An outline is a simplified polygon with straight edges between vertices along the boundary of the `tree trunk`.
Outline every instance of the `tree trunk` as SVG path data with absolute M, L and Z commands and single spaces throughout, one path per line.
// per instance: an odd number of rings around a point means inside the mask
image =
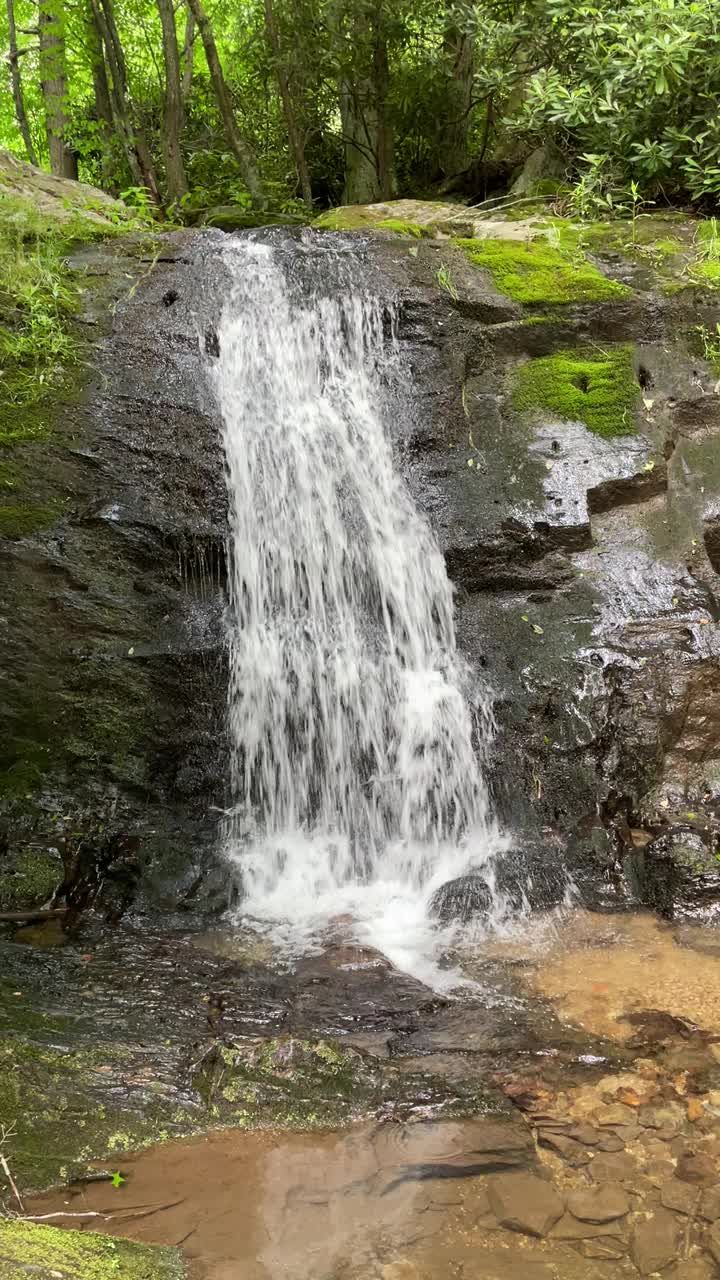
M 24 143 L 28 159 L 31 164 L 37 166 L 38 161 L 34 148 L 25 107 L 20 70 L 13 0 L 7 0 L 7 12 L 9 43 L 9 50 L 8 59 L 10 68 L 12 88 L 17 123 Z
M 194 64 L 195 20 L 192 12 L 188 11 L 186 18 L 185 35 L 183 49 L 183 69 L 181 87 L 181 92 L 183 107 L 187 102 L 191 92 Z
M 164 67 L 165 73 L 164 128 L 163 142 L 165 158 L 167 192 L 171 204 L 179 204 L 188 189 L 181 149 L 181 136 L 184 117 L 179 57 L 173 4 L 172 0 L 156 0 L 162 27 Z
M 444 50 L 449 68 L 449 73 L 445 91 L 446 113 L 439 140 L 439 169 L 448 178 L 467 170 L 470 162 L 468 142 L 475 70 L 474 55 L 474 36 L 459 26 L 456 0 L 449 0 L 446 9 L 446 25 L 444 39 Z
M 91 69 L 95 104 L 95 112 L 100 129 L 102 144 L 102 186 L 108 185 L 112 167 L 112 145 L 114 130 L 114 125 L 110 91 L 101 34 L 97 24 L 91 2 L 87 0 L 85 8 L 85 18 L 86 50 Z
M 90 0 L 95 21 L 101 37 L 110 74 L 110 100 L 114 125 L 122 141 L 131 174 L 136 185 L 146 187 L 158 209 L 162 212 L 162 203 L 151 154 L 141 130 L 133 129 L 127 95 L 127 76 L 124 54 L 115 22 L 112 0 Z
M 394 192 L 394 144 L 393 131 L 388 109 L 389 69 L 386 41 L 382 26 L 381 8 L 379 4 L 372 13 L 355 13 L 352 18 L 351 43 L 357 54 L 352 56 L 350 65 L 340 76 L 340 108 L 345 150 L 345 186 L 343 200 L 349 204 L 371 203 L 391 198 Z
M 188 4 L 196 22 L 204 47 L 208 68 L 222 117 L 228 143 L 237 159 L 243 179 L 250 192 L 253 204 L 261 208 L 266 206 L 266 199 L 253 147 L 238 128 L 211 26 L 200 0 L 188 0 Z
M 41 86 L 44 103 L 51 174 L 65 178 L 77 179 L 77 157 L 66 142 L 67 115 L 66 110 L 67 86 L 65 59 L 65 43 L 62 10 L 62 0 L 39 0 L 39 63 Z
M 312 188 L 302 132 L 296 116 L 288 70 L 283 58 L 280 36 L 273 6 L 273 0 L 264 0 L 266 34 L 271 51 L 285 117 L 290 147 L 300 185 L 303 201 L 308 210 L 312 210 L 313 206 Z

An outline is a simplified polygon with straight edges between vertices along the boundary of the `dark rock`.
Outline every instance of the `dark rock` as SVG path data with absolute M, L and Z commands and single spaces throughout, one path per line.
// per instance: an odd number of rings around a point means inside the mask
M 488 915 L 492 909 L 493 901 L 492 891 L 486 881 L 477 875 L 467 875 L 442 885 L 432 897 L 429 908 L 430 914 L 444 924 L 454 921 L 464 922 Z
M 563 1203 L 552 1184 L 530 1173 L 513 1173 L 494 1176 L 488 1181 L 488 1192 L 491 1206 L 501 1226 L 524 1234 L 541 1237 L 546 1235 L 563 1214 Z
M 700 1186 L 710 1186 L 717 1182 L 718 1174 L 717 1165 L 711 1156 L 704 1152 L 687 1150 L 678 1157 L 676 1168 L 676 1177 L 682 1181 Z
M 669 1213 L 658 1211 L 636 1224 L 631 1241 L 631 1256 L 641 1275 L 649 1275 L 669 1265 L 677 1255 L 679 1240 L 679 1227 L 676 1219 Z
M 716 573 L 720 574 L 720 513 L 705 517 L 703 537 L 706 551 L 711 564 Z

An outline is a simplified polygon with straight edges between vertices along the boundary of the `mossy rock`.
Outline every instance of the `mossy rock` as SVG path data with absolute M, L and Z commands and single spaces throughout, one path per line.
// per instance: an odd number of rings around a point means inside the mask
M 183 1280 L 187 1273 L 181 1254 L 174 1248 L 149 1246 L 84 1231 L 66 1231 L 43 1225 L 18 1221 L 0 1220 L 0 1280 L 16 1280 L 31 1275 L 38 1280 L 160 1280 Z
M 512 398 L 513 406 L 520 411 L 547 411 L 569 422 L 582 422 L 595 434 L 608 438 L 634 433 L 636 426 L 635 415 L 640 392 L 634 370 L 632 345 L 622 344 L 605 350 L 582 348 L 563 351 L 529 361 L 518 368 Z
M 52 525 L 58 517 L 59 511 L 58 507 L 51 505 L 15 504 L 0 504 L 0 538 L 7 538 L 11 540 L 19 540 Z
M 63 865 L 59 854 L 49 849 L 26 848 L 19 851 L 17 855 L 8 859 L 7 855 L 0 858 L 0 908 L 7 910 L 34 908 L 46 903 L 63 878 Z
M 325 1040 L 307 1041 L 294 1036 L 247 1044 L 219 1046 L 212 1058 L 205 1062 L 195 1084 L 203 1096 L 214 1119 L 250 1128 L 269 1126 L 303 1130 L 337 1126 L 348 1122 L 379 1101 L 380 1077 L 361 1055 Z
M 606 277 L 580 252 L 573 253 L 549 244 L 541 239 L 527 243 L 496 239 L 458 239 L 456 243 L 474 265 L 489 272 L 497 289 L 520 303 L 529 304 L 558 304 L 621 299 L 631 293 L 627 286 Z

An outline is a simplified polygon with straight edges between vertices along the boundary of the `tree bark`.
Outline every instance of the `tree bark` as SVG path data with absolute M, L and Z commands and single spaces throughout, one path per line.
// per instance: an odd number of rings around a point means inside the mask
M 167 192 L 171 204 L 179 204 L 188 189 L 181 149 L 181 138 L 184 115 L 181 82 L 180 64 L 175 23 L 173 0 L 156 0 L 162 27 L 165 80 L 164 127 L 163 143 L 165 159 Z
M 208 68 L 222 117 L 228 143 L 237 159 L 243 179 L 251 195 L 253 204 L 261 208 L 266 206 L 266 198 L 253 147 L 238 127 L 211 26 L 200 0 L 188 0 L 188 4 L 196 22 L 204 47 Z
M 187 102 L 191 92 L 194 64 L 195 20 L 192 12 L 188 11 L 186 18 L 185 35 L 183 49 L 183 67 L 181 87 L 181 92 L 183 107 Z
M 38 162 L 34 148 L 27 115 L 25 107 L 20 70 L 14 9 L 14 0 L 7 0 L 7 14 L 9 41 L 9 62 L 16 119 L 23 141 L 28 159 L 31 164 L 37 166 Z
M 153 201 L 161 212 L 163 207 L 151 154 L 142 132 L 134 128 L 131 119 L 127 94 L 127 75 L 124 54 L 115 22 L 112 0 L 90 0 L 95 21 L 102 40 L 110 76 L 109 91 L 114 125 L 122 141 L 131 174 L 136 185 L 146 187 Z
M 44 103 L 51 174 L 64 178 L 77 179 L 77 157 L 66 141 L 67 116 L 66 111 L 67 87 L 64 28 L 62 10 L 62 0 L 39 0 L 39 62 L 41 86 Z
M 439 140 L 439 167 L 445 177 L 449 178 L 466 170 L 470 162 L 468 143 L 475 68 L 473 35 L 459 26 L 456 0 L 448 0 L 446 7 L 446 23 L 444 39 L 444 51 L 449 67 L 449 73 L 445 93 L 446 112 Z
M 394 135 L 388 108 L 389 65 L 380 4 L 371 12 L 354 13 L 351 20 L 350 35 L 352 52 L 349 66 L 341 73 L 339 89 L 340 107 L 345 153 L 345 186 L 343 200 L 349 204 L 373 203 L 391 198 L 394 192 Z
M 110 90 L 103 48 L 103 43 L 90 0 L 86 0 L 85 11 L 85 44 L 92 75 L 96 117 L 99 127 L 102 150 L 102 186 L 108 185 L 112 168 L 112 146 L 114 127 Z
M 271 51 L 286 122 L 289 142 L 301 190 L 303 202 L 308 210 L 312 210 L 313 205 L 312 189 L 303 136 L 296 114 L 288 69 L 283 57 L 281 41 L 272 0 L 264 0 L 265 22 L 266 34 Z

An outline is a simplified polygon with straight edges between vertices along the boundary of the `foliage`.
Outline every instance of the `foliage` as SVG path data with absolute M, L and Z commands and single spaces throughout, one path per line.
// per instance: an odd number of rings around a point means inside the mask
M 583 183 L 588 183 L 604 197 L 635 180 L 643 192 L 716 202 L 720 195 L 720 121 L 716 107 L 720 91 L 720 27 L 716 6 L 689 0 L 604 0 L 593 4 L 564 0 L 547 0 L 545 10 L 554 42 L 553 58 L 530 76 L 521 109 L 509 123 L 512 129 L 540 139 L 553 138 L 563 149 L 577 155 Z
M 457 242 L 474 265 L 489 271 L 497 288 L 517 301 L 524 303 L 550 304 L 619 298 L 629 293 L 627 287 L 602 275 L 580 252 L 571 253 L 553 245 L 536 242 L 529 245 L 516 241 L 488 239 L 484 240 L 462 239 Z
M 507 187 L 532 148 L 548 144 L 565 160 L 573 212 L 592 217 L 639 213 L 648 201 L 694 201 L 710 210 L 720 202 L 720 23 L 716 5 L 684 0 L 483 0 L 482 6 L 470 0 L 308 0 L 244 0 L 236 6 L 216 0 L 207 11 L 227 83 L 231 111 L 259 165 L 268 210 L 296 214 L 303 205 L 296 146 L 303 150 L 315 208 L 353 202 L 345 193 L 351 154 L 365 151 L 379 163 L 375 138 L 347 140 L 347 99 L 360 102 L 363 128 L 373 130 L 376 113 L 387 119 L 385 142 L 390 151 L 387 195 L 458 191 L 479 200 Z M 184 84 L 180 149 L 189 191 L 181 206 L 189 221 L 217 205 L 250 206 L 250 193 L 227 132 L 201 41 L 195 34 L 186 49 L 187 8 L 176 6 L 176 33 Z M 67 144 L 78 160 L 80 177 L 126 198 L 144 211 L 156 206 L 151 186 L 133 173 L 121 130 L 103 120 L 94 72 L 92 35 L 85 0 L 60 0 L 65 45 Z M 145 137 L 162 193 L 166 188 L 164 142 L 165 65 L 157 0 L 112 0 L 126 68 L 130 130 Z M 47 164 L 46 112 L 36 38 L 36 0 L 13 0 L 20 45 L 19 67 L 33 147 Z M 0 60 L 0 145 L 25 155 L 10 88 L 10 60 Z M 9 48 L 5 5 L 0 13 L 0 49 Z M 557 188 L 555 173 L 539 178 L 538 191 Z
M 518 368 L 513 396 L 514 408 L 525 411 L 545 410 L 567 421 L 582 422 L 594 433 L 606 438 L 627 434 L 635 431 L 635 412 L 640 391 L 634 374 L 632 346 L 620 345 L 600 351 L 584 348 L 566 351 L 528 361 Z

